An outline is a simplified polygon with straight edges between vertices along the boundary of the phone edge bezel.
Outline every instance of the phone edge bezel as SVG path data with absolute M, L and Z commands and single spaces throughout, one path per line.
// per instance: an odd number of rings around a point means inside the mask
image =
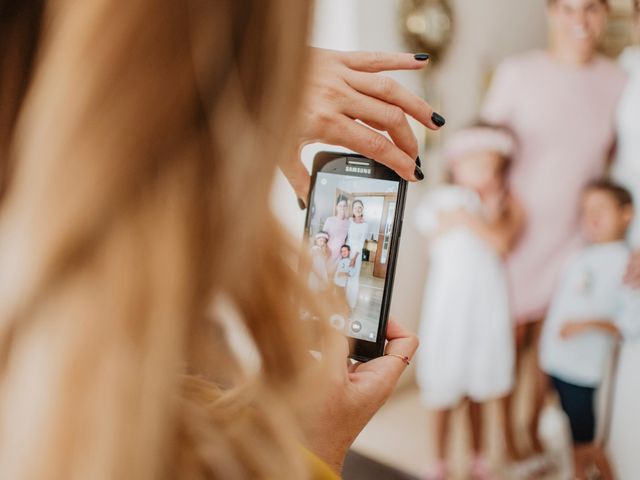
M 373 176 L 367 178 L 395 181 L 399 182 L 397 204 L 400 211 L 395 215 L 390 246 L 390 252 L 380 313 L 380 320 L 376 342 L 350 337 L 350 358 L 357 361 L 366 362 L 383 355 L 386 342 L 386 333 L 393 291 L 405 209 L 408 182 L 400 177 L 396 172 L 374 160 L 359 154 L 346 152 L 321 151 L 316 153 L 313 160 L 309 193 L 307 197 L 307 210 L 305 216 L 303 235 L 303 241 L 308 240 L 307 235 L 310 220 L 312 187 L 315 183 L 317 175 L 326 164 L 339 158 L 361 158 L 374 161 L 376 164 L 375 171 L 377 175 L 380 171 L 385 171 L 385 176 Z

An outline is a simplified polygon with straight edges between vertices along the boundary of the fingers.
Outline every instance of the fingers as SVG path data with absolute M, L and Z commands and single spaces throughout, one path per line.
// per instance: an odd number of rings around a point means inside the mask
M 339 115 L 329 128 L 327 143 L 340 145 L 360 153 L 385 165 L 397 172 L 404 179 L 410 181 L 417 181 L 415 159 L 408 155 L 384 136 L 344 115 Z
M 418 340 L 415 335 L 394 321 L 389 321 L 387 329 L 387 338 L 388 342 L 385 349 L 385 354 L 392 354 L 404 356 L 412 359 L 418 347 Z
M 401 375 L 405 370 L 407 365 L 402 359 L 388 354 L 405 356 L 411 359 L 414 357 L 418 344 L 418 340 L 416 336 L 395 322 L 390 321 L 387 328 L 387 338 L 389 341 L 386 346 L 385 351 L 386 356 L 380 357 L 358 366 L 355 370 L 355 374 L 372 371 L 376 371 L 376 377 L 384 394 L 389 395 L 395 387 Z M 350 375 L 355 375 L 350 369 Z
M 396 146 L 406 153 L 409 157 L 415 159 L 418 154 L 418 143 L 405 115 L 404 111 L 398 106 L 386 103 L 377 99 L 355 92 L 352 99 L 345 106 L 345 112 L 347 116 L 358 119 L 371 126 L 379 130 L 388 132 Z
M 387 336 L 388 342 L 385 349 L 385 356 L 375 360 L 381 364 L 380 367 L 384 374 L 388 375 L 391 381 L 395 384 L 408 365 L 400 359 L 394 356 L 390 356 L 389 354 L 405 356 L 412 360 L 418 347 L 418 340 L 415 335 L 394 321 L 389 321 L 387 329 Z M 384 367 L 381 363 L 384 362 Z
M 300 200 L 306 204 L 308 197 L 310 186 L 310 177 L 309 173 L 301 161 L 299 153 L 296 154 L 286 161 L 281 163 L 280 168 L 294 190 L 299 200 Z
M 364 72 L 377 72 L 395 70 L 417 70 L 422 68 L 428 64 L 428 60 L 417 60 L 413 54 L 409 53 L 364 52 L 338 52 L 339 57 L 346 66 L 352 69 Z
M 391 78 L 381 75 L 374 75 L 366 73 L 356 72 L 350 72 L 346 75 L 345 80 L 352 88 L 365 95 L 376 98 L 389 104 L 394 105 L 414 118 L 427 127 L 433 130 L 439 129 L 443 124 L 440 116 L 434 117 L 432 107 L 424 100 L 407 89 Z M 434 122 L 433 118 L 438 119 L 438 124 Z
M 346 382 L 349 368 L 348 364 L 349 350 L 349 344 L 347 338 L 336 332 L 330 332 L 326 339 L 326 344 L 324 345 L 322 358 L 326 365 L 329 376 L 335 384 L 340 384 Z
M 387 327 L 386 338 L 390 341 L 398 339 L 413 339 L 416 343 L 415 348 L 417 348 L 417 339 L 413 333 L 398 323 L 393 320 L 389 320 Z
M 349 373 L 353 373 L 363 364 L 360 362 L 354 362 L 349 365 L 348 366 L 348 371 Z

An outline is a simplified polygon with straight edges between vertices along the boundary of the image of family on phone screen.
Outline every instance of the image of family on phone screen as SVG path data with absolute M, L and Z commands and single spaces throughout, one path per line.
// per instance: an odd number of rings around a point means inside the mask
M 318 173 L 311 204 L 311 218 L 307 232 L 310 244 L 312 263 L 309 279 L 309 287 L 319 294 L 332 295 L 340 309 L 330 319 L 332 326 L 355 338 L 376 342 L 377 335 L 395 212 L 397 202 L 398 184 L 390 181 L 322 173 Z

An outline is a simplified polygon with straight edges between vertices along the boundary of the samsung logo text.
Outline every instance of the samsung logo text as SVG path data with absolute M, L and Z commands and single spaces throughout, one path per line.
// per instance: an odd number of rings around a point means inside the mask
M 371 169 L 369 168 L 360 167 L 346 166 L 345 168 L 346 172 L 370 175 L 371 173 Z

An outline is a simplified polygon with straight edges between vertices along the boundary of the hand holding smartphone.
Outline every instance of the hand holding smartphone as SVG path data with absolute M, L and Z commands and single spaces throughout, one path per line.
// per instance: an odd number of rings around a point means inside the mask
M 407 182 L 389 168 L 363 156 L 343 153 L 321 152 L 314 159 L 305 228 L 305 245 L 311 253 L 311 268 L 308 274 L 309 288 L 319 294 L 331 296 L 336 307 L 329 320 L 332 326 L 352 338 L 350 356 L 359 361 L 367 361 L 383 355 L 392 292 L 407 189 Z

